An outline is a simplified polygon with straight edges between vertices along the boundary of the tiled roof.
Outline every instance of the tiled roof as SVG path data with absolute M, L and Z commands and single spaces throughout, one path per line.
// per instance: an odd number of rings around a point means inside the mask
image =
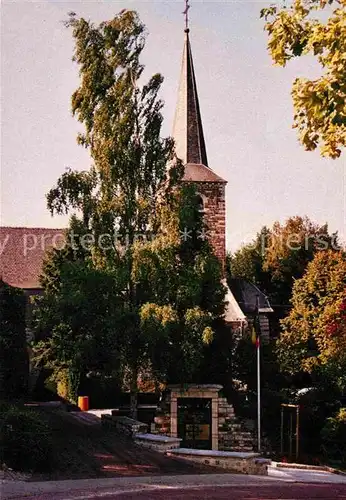
M 0 278 L 5 282 L 13 286 L 25 289 L 29 289 L 40 288 L 39 278 L 41 271 L 44 258 L 47 250 L 53 246 L 60 248 L 64 240 L 64 229 L 39 228 L 21 227 L 0 227 Z

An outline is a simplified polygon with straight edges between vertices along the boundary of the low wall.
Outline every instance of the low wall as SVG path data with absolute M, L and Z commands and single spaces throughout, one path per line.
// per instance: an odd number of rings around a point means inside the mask
M 271 461 L 267 459 L 262 458 L 256 453 L 228 452 L 212 450 L 196 450 L 181 448 L 167 451 L 168 456 L 176 457 L 184 460 L 220 468 L 225 469 L 231 472 L 237 472 L 250 475 L 268 475 L 268 471 L 267 468 Z
M 148 425 L 144 423 L 130 418 L 125 416 L 106 415 L 104 414 L 101 416 L 103 425 L 109 425 L 113 427 L 120 433 L 132 437 L 136 434 L 141 433 L 147 433 L 148 429 Z
M 179 448 L 181 440 L 180 438 L 174 438 L 167 436 L 160 435 L 147 433 L 143 433 L 141 434 L 136 434 L 133 436 L 134 442 L 138 445 L 142 446 L 149 449 L 153 449 L 157 451 L 165 453 L 167 451 L 172 449 Z

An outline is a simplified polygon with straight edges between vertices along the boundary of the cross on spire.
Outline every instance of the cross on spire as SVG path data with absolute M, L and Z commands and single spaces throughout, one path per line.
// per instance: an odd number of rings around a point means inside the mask
M 189 30 L 189 21 L 188 12 L 190 8 L 189 1 L 190 0 L 185 0 L 185 11 L 184 9 L 183 13 L 185 17 L 185 31 L 188 32 Z

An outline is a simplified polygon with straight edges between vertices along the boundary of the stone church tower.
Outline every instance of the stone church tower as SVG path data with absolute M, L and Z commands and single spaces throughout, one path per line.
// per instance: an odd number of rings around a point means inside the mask
M 207 155 L 200 110 L 189 35 L 189 29 L 186 28 L 177 106 L 174 119 L 173 136 L 176 142 L 176 154 L 182 160 L 185 167 L 184 181 L 195 183 L 200 199 L 200 205 L 205 217 L 208 238 L 213 248 L 215 254 L 220 260 L 224 269 L 225 264 L 226 250 L 225 233 L 226 229 L 225 208 L 225 187 L 227 182 L 216 174 L 208 165 Z
M 246 304 L 255 307 L 257 294 L 259 295 L 261 310 L 268 312 L 270 307 L 265 296 L 252 284 L 247 284 L 241 280 L 241 292 L 235 296 L 225 278 L 226 242 L 226 228 L 225 189 L 227 182 L 219 176 L 209 167 L 198 96 L 189 35 L 188 23 L 186 18 L 185 38 L 177 104 L 174 121 L 173 134 L 176 144 L 176 154 L 183 162 L 185 169 L 183 180 L 195 184 L 200 198 L 200 206 L 203 213 L 207 228 L 207 236 L 215 254 L 221 262 L 224 272 L 223 284 L 226 288 L 226 305 L 224 318 L 226 323 L 233 329 L 241 331 L 248 322 L 246 312 L 241 309 Z

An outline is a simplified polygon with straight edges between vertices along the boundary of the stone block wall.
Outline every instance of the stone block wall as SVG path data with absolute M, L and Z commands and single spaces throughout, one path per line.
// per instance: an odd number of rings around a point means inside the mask
M 233 405 L 228 404 L 227 398 L 219 397 L 219 419 L 218 423 L 219 441 L 219 450 L 228 451 L 232 451 L 249 452 L 253 451 L 253 438 L 251 433 L 243 429 L 241 424 L 235 415 Z
M 226 217 L 225 194 L 225 184 L 213 182 L 203 182 L 196 184 L 196 186 L 198 191 L 202 197 L 204 202 L 204 219 L 207 226 L 207 236 L 216 256 L 217 256 L 224 267 L 226 254 Z
M 126 435 L 131 437 L 138 433 L 147 433 L 148 429 L 148 425 L 125 416 L 118 416 L 112 412 L 112 415 L 106 414 L 101 415 L 101 422 L 103 425 L 112 427 L 122 434 Z
M 171 417 L 169 412 L 165 414 L 162 414 L 158 415 L 154 418 L 155 428 L 150 431 L 158 434 L 170 436 L 171 432 Z
M 253 452 L 253 437 L 251 432 L 245 430 L 235 415 L 233 405 L 229 404 L 226 398 L 222 397 L 218 397 L 213 406 L 212 417 L 212 425 L 213 449 L 225 451 Z M 172 417 L 170 412 L 169 399 L 163 402 L 159 413 L 155 418 L 155 424 L 150 431 L 157 434 L 171 436 L 177 433 L 175 428 L 172 435 Z M 211 394 L 204 392 L 205 396 L 210 398 Z

